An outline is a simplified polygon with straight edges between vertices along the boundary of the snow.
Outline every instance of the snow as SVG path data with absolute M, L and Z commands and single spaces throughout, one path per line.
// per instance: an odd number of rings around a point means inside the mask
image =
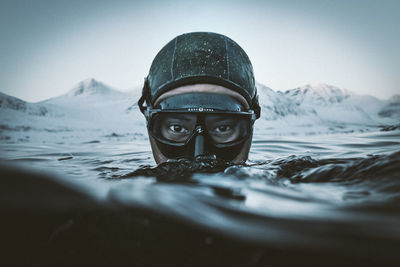
M 107 138 L 126 138 L 130 139 L 145 138 L 146 134 L 144 118 L 138 109 L 135 104 L 138 99 L 137 94 L 130 92 L 122 92 L 93 79 L 89 79 L 79 83 L 66 94 L 37 103 L 28 103 L 10 96 L 5 95 L 2 97 L 15 102 L 22 101 L 25 105 L 31 109 L 42 107 L 48 111 L 45 116 L 36 116 L 23 110 L 17 110 L 1 106 L 0 123 L 3 129 L 0 135 L 7 136 L 14 140 L 54 142 L 62 142 L 78 140 L 85 141 L 89 141 Z M 130 110 L 127 109 L 133 105 Z M 25 131 L 21 129 L 30 129 Z M 11 140 L 6 137 L 5 140 Z
M 390 117 L 395 117 L 399 118 L 400 116 L 400 95 L 394 95 L 388 100 L 388 104 L 378 112 L 381 117 L 387 117 L 392 118 Z
M 304 103 L 321 106 L 329 104 L 340 103 L 350 97 L 356 94 L 346 89 L 342 89 L 334 86 L 321 83 L 316 84 L 309 84 L 304 86 L 289 90 L 285 91 L 283 94 L 287 96 L 293 100 L 298 105 L 304 104 Z
M 94 79 L 87 79 L 79 83 L 66 93 L 60 96 L 36 103 L 29 103 L 17 98 L 0 93 L 0 142 L 88 142 L 109 139 L 126 140 L 147 139 L 145 120 L 136 104 L 141 94 L 142 86 L 137 86 L 126 92 L 122 92 L 112 87 Z M 380 130 L 379 126 L 399 124 L 400 104 L 400 96 L 395 96 L 389 100 L 380 100 L 372 96 L 355 94 L 348 90 L 325 84 L 311 84 L 282 92 L 277 92 L 257 82 L 257 87 L 261 109 L 261 117 L 255 124 L 255 139 L 268 135 L 304 135 L 346 132 Z
M 300 108 L 290 99 L 274 91 L 270 88 L 263 85 L 258 82 L 256 85 L 259 96 L 259 103 L 261 107 L 261 118 L 264 120 L 274 120 L 282 118 L 289 115 L 304 115 L 305 111 Z

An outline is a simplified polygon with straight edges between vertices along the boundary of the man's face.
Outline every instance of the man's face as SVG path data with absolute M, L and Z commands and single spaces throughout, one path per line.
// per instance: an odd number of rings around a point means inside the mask
M 184 142 L 191 138 L 199 119 L 203 123 L 206 131 L 211 142 L 220 143 L 228 143 L 237 139 L 242 134 L 244 128 L 242 124 L 249 123 L 237 119 L 237 117 L 231 115 L 215 114 L 209 114 L 201 117 L 197 114 L 190 113 L 172 114 L 163 114 L 157 121 L 158 133 L 162 138 L 171 142 Z M 231 90 L 224 87 L 210 84 L 197 84 L 193 85 L 189 85 L 176 88 L 162 95 L 156 100 L 155 105 L 172 96 L 188 93 L 210 93 L 224 95 L 228 95 L 234 98 L 239 102 L 247 109 L 249 108 L 246 100 L 239 94 Z M 242 142 L 236 157 L 231 160 L 234 163 L 241 163 L 247 160 L 248 155 L 252 139 L 252 133 Z M 149 135 L 150 142 L 155 161 L 159 164 L 170 159 L 162 153 L 158 144 L 154 137 Z M 229 148 L 223 148 L 227 150 L 229 154 Z

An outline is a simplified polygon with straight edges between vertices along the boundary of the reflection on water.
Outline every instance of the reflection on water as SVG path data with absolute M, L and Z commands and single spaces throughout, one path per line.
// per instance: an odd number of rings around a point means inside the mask
M 70 145 L 1 144 L 1 162 L 8 164 L 12 163 L 56 173 L 60 177 L 87 189 L 90 194 L 103 201 L 110 201 L 122 206 L 148 210 L 240 240 L 263 245 L 305 250 L 342 255 L 353 255 L 355 247 L 359 253 L 389 264 L 400 259 L 397 253 L 400 246 L 400 131 L 380 133 L 294 137 L 277 137 L 273 139 L 262 139 L 256 136 L 253 143 L 249 161 L 246 165 L 235 166 L 211 160 L 200 162 L 176 161 L 155 167 L 146 141 L 131 143 L 88 142 L 84 144 Z M 374 253 L 378 247 L 386 253 Z

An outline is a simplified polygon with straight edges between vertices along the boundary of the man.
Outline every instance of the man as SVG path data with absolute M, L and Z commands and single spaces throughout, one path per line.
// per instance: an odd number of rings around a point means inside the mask
M 177 36 L 161 49 L 153 61 L 148 75 L 145 81 L 142 94 L 138 104 L 147 121 L 150 142 L 155 160 L 158 164 L 171 159 L 187 158 L 194 159 L 205 157 L 216 158 L 236 163 L 241 163 L 247 160 L 252 139 L 254 122 L 260 115 L 260 110 L 252 66 L 248 57 L 242 48 L 232 40 L 224 35 L 208 32 L 194 32 Z

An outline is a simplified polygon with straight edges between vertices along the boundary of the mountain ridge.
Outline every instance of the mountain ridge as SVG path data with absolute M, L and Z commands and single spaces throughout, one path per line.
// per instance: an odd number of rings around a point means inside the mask
M 324 83 L 317 83 L 313 84 L 308 84 L 281 92 L 280 93 L 294 100 L 297 105 L 301 105 L 305 101 L 309 102 L 316 105 L 322 105 L 338 103 L 342 102 L 352 96 L 358 95 L 353 92 L 349 90 L 340 88 L 335 86 Z
M 71 97 L 76 96 L 82 96 L 99 94 L 102 95 L 116 94 L 123 93 L 121 91 L 114 89 L 110 86 L 93 78 L 89 78 L 82 81 L 77 84 L 65 94 L 63 95 Z
M 259 101 L 261 108 L 261 117 L 255 124 L 256 131 L 272 134 L 293 134 L 300 133 L 309 134 L 337 132 L 365 131 L 369 129 L 378 129 L 382 125 L 399 125 L 400 103 L 399 96 L 395 97 L 390 101 L 383 101 L 372 96 L 355 94 L 350 91 L 326 84 L 307 85 L 282 92 L 277 92 L 266 86 L 256 83 L 259 94 Z M 75 86 L 65 94 L 36 103 L 29 103 L 18 98 L 0 93 L 0 136 L 8 129 L 34 129 L 39 132 L 59 132 L 72 133 L 92 131 L 94 135 L 101 134 L 108 135 L 115 131 L 127 136 L 136 133 L 141 136 L 146 136 L 145 120 L 137 107 L 137 101 L 141 93 L 141 87 L 137 87 L 131 92 L 122 92 L 94 79 L 86 79 Z
M 262 119 L 269 120 L 275 120 L 283 118 L 287 116 L 321 115 L 321 110 L 331 107 L 336 107 L 350 112 L 359 111 L 365 119 L 370 118 L 367 114 L 375 113 L 383 117 L 390 117 L 396 114 L 398 109 L 400 96 L 394 96 L 392 101 L 382 101 L 373 96 L 356 94 L 352 91 L 323 83 L 308 84 L 284 91 L 276 91 L 260 83 L 256 83 L 259 94 L 259 102 L 262 109 Z M 28 110 L 31 115 L 37 115 L 44 116 L 49 113 L 52 109 L 56 109 L 60 106 L 68 106 L 72 108 L 79 108 L 90 103 L 100 106 L 105 103 L 118 101 L 123 102 L 130 101 L 131 103 L 125 108 L 125 112 L 130 113 L 136 106 L 136 102 L 141 92 L 139 85 L 128 92 L 123 92 L 93 78 L 88 78 L 78 83 L 64 94 L 35 103 L 30 103 L 18 98 L 0 92 L 0 108 L 8 108 L 24 112 Z
M 25 113 L 32 115 L 43 116 L 47 115 L 49 112 L 48 108 L 46 106 L 38 104 L 39 103 L 30 103 L 16 97 L 11 96 L 0 92 L 0 110 L 10 109 L 18 112 Z

